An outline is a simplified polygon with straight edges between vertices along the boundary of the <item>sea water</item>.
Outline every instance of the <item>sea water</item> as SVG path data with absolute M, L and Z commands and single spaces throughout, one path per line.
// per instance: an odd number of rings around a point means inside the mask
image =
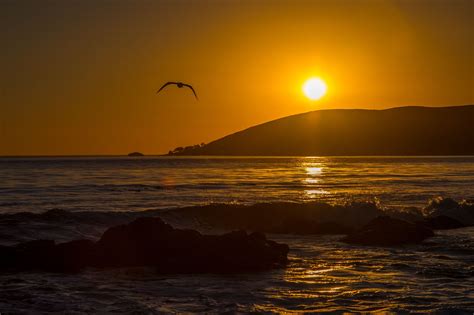
M 107 227 L 153 211 L 157 216 L 163 211 L 194 205 L 219 204 L 243 204 L 287 202 L 301 203 L 318 201 L 324 203 L 375 202 L 379 207 L 394 210 L 413 207 L 422 209 L 429 201 L 439 197 L 469 202 L 474 200 L 474 157 L 173 157 L 39 157 L 35 158 L 0 158 L 0 244 L 9 245 L 29 239 L 48 238 L 63 241 L 78 238 L 97 239 Z M 474 227 L 436 232 L 436 236 L 418 245 L 408 245 L 394 248 L 353 246 L 339 242 L 340 236 L 268 235 L 272 239 L 291 245 L 288 268 L 265 272 L 234 275 L 161 275 L 148 268 L 132 268 L 101 271 L 91 269 L 78 274 L 30 273 L 0 273 L 0 312 L 48 312 L 84 313 L 97 312 L 144 313 L 179 312 L 241 312 L 362 311 L 455 311 L 468 313 L 474 311 Z M 172 222 L 200 229 L 177 215 Z

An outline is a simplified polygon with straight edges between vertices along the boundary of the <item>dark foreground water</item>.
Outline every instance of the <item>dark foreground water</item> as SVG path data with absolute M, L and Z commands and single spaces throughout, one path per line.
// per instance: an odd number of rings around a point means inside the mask
M 347 205 L 352 201 L 375 202 L 380 209 L 393 212 L 411 210 L 423 215 L 446 211 L 469 224 L 474 216 L 468 205 L 474 200 L 474 157 L 428 157 L 273 158 L 58 158 L 0 159 L 0 244 L 11 244 L 28 239 L 49 238 L 63 241 L 76 238 L 97 238 L 108 226 L 128 221 L 144 213 L 159 215 L 175 225 L 197 228 L 209 232 L 223 229 L 219 226 L 204 226 L 199 214 L 192 218 L 184 217 L 180 211 L 162 212 L 169 208 L 216 203 L 228 204 L 289 201 L 297 203 L 317 201 Z M 40 273 L 0 274 L 0 313 L 38 312 L 87 313 L 233 312 L 370 311 L 428 311 L 473 313 L 474 309 L 474 227 L 448 231 L 438 231 L 436 236 L 421 244 L 394 248 L 350 246 L 339 242 L 340 236 L 269 235 L 273 239 L 289 244 L 291 249 L 289 268 L 260 273 L 233 275 L 159 275 L 154 270 L 141 268 L 100 271 L 91 269 L 75 275 Z M 427 207 L 429 200 L 443 200 L 437 197 L 452 198 L 459 202 L 459 208 Z

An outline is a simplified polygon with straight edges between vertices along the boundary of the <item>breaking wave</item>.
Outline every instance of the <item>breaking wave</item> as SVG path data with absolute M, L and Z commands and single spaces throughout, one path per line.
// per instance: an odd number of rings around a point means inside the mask
M 377 201 L 353 201 L 342 204 L 333 204 L 322 202 L 285 202 L 259 203 L 251 205 L 235 204 L 212 204 L 177 208 L 140 211 L 105 212 L 83 211 L 74 212 L 58 209 L 54 209 L 41 213 L 26 212 L 6 214 L 0 214 L 0 244 L 7 245 L 33 239 L 54 239 L 58 241 L 64 241 L 80 238 L 97 239 L 108 227 L 132 221 L 137 217 L 152 216 L 158 216 L 177 227 L 188 227 L 207 232 L 237 229 L 259 230 L 274 233 L 305 234 L 305 223 L 310 222 L 321 225 L 321 234 L 342 234 L 349 229 L 356 228 L 381 215 L 386 215 L 414 222 L 426 218 L 444 215 L 455 219 L 467 226 L 474 225 L 474 202 L 470 200 L 457 201 L 450 198 L 436 197 L 428 201 L 425 207 L 406 207 L 400 208 L 386 207 Z

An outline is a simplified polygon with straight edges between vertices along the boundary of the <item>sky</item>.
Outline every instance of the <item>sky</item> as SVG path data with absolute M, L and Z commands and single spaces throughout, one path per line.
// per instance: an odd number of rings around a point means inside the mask
M 437 106 L 474 104 L 474 0 L 322 0 L 304 1 L 236 0 L 102 1 L 2 0 L 0 7 L 0 155 L 98 155 L 121 154 L 138 151 L 148 154 L 163 154 L 176 147 L 208 142 L 251 126 L 289 115 L 321 109 L 355 108 L 378 109 L 410 105 Z M 327 94 L 318 101 L 307 100 L 301 87 L 309 77 L 319 77 L 327 83 Z M 200 97 L 197 101 L 189 90 L 170 87 L 157 94 L 159 87 L 167 81 L 182 81 L 192 84 Z

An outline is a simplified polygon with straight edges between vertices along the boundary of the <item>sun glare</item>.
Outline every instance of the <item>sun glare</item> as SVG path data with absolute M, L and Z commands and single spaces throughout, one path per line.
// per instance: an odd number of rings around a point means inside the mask
M 304 83 L 303 87 L 303 91 L 306 97 L 307 97 L 312 100 L 317 100 L 321 98 L 326 94 L 327 88 L 326 84 L 322 79 L 318 78 L 310 78 Z

